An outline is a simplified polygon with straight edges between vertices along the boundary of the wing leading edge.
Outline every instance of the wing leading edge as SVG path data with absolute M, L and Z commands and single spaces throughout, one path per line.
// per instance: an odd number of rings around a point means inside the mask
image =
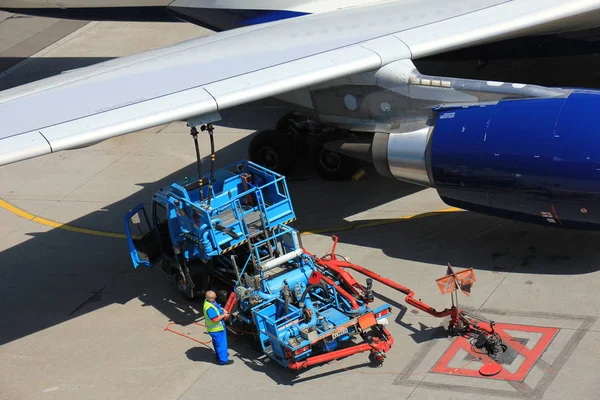
M 375 70 L 393 61 L 418 58 L 457 48 L 520 35 L 558 29 L 599 12 L 600 0 L 573 0 L 566 4 L 561 0 L 480 0 L 448 3 L 444 0 L 396 1 L 303 17 L 220 33 L 168 47 L 110 61 L 39 81 L 0 93 L 0 165 L 59 151 L 90 145 L 110 138 L 167 123 L 211 114 L 230 107 L 357 73 Z

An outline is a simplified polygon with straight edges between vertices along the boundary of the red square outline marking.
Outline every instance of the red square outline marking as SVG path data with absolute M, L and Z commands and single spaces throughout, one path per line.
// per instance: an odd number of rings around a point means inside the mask
M 494 376 L 486 377 L 481 375 L 478 370 L 468 369 L 465 368 L 469 363 L 457 368 L 450 368 L 448 365 L 460 349 L 464 350 L 475 358 L 481 358 L 481 363 L 496 362 L 486 355 L 473 352 L 471 344 L 468 339 L 461 337 L 457 338 L 431 370 L 430 372 L 451 375 L 456 375 L 510 381 L 523 381 L 529 372 L 549 345 L 559 329 L 557 328 L 532 326 L 509 324 L 496 324 L 494 328 L 506 345 L 511 347 L 516 352 L 523 356 L 525 360 L 519 368 L 514 374 L 503 368 L 500 373 Z M 537 333 L 542 333 L 541 337 L 532 350 L 521 344 L 505 331 L 507 330 Z

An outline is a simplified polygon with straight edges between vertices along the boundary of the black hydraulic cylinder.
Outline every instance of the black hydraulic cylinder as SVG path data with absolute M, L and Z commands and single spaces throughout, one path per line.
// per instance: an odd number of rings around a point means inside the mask
M 197 171 L 199 183 L 200 201 L 204 200 L 203 191 L 203 181 L 202 176 L 201 161 L 199 149 L 198 138 L 198 132 L 196 128 L 197 127 L 192 127 L 191 130 L 191 135 L 193 136 L 197 161 Z
M 214 144 L 214 139 L 213 134 L 214 128 L 212 124 L 208 124 L 202 127 L 202 130 L 206 129 L 209 135 L 210 140 L 211 152 L 211 169 L 209 187 L 208 193 L 207 208 L 210 208 L 211 199 L 212 195 L 212 189 L 214 181 L 214 172 L 215 174 L 214 165 L 216 158 Z

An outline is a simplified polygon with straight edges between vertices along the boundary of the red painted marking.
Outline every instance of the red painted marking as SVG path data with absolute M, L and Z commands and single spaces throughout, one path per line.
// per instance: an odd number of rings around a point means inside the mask
M 557 214 L 555 208 L 553 204 L 551 204 L 552 210 L 554 214 L 555 217 L 560 225 L 562 225 L 562 223 Z
M 523 381 L 543 353 L 547 348 L 558 331 L 558 328 L 543 327 L 507 324 L 495 324 L 495 330 L 500 336 L 505 344 L 513 349 L 525 359 L 514 374 L 503 368 L 498 374 L 491 376 L 482 376 L 478 369 L 469 369 L 467 364 L 457 368 L 448 367 L 449 363 L 453 360 L 461 349 L 468 353 L 473 357 L 479 360 L 482 364 L 497 363 L 485 354 L 480 354 L 472 350 L 472 346 L 468 339 L 461 337 L 457 338 L 440 359 L 430 372 L 452 375 L 511 381 Z M 541 334 L 540 338 L 532 350 L 521 344 L 509 334 L 506 332 L 507 330 Z M 486 324 L 481 324 L 482 328 Z
M 494 363 L 489 363 L 482 366 L 479 370 L 480 374 L 484 376 L 492 376 L 496 375 L 502 371 L 502 366 L 501 368 L 500 364 Z

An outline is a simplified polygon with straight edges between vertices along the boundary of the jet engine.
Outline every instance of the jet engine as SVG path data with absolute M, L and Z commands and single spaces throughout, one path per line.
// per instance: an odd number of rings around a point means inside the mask
M 371 146 L 372 162 L 380 174 L 405 181 L 435 188 L 443 201 L 449 205 L 485 214 L 531 222 L 574 228 L 598 228 L 600 221 L 600 92 L 581 90 L 566 91 L 564 96 L 548 98 L 509 99 L 484 104 L 436 107 L 432 118 L 403 124 L 401 130 L 375 134 Z

